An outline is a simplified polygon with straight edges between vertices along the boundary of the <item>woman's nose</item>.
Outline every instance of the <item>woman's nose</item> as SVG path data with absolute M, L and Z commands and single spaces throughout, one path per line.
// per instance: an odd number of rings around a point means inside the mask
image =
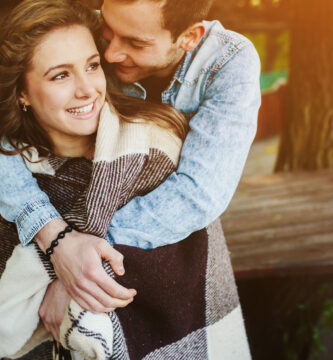
M 75 93 L 76 97 L 81 98 L 89 98 L 93 96 L 95 92 L 95 87 L 94 89 L 93 83 L 86 73 L 82 75 L 78 76 L 76 82 L 76 86 Z

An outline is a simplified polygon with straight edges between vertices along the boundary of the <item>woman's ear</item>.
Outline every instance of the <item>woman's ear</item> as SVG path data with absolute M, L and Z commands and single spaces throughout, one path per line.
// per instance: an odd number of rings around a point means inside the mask
M 21 105 L 26 107 L 31 105 L 29 100 L 28 97 L 28 96 L 25 91 L 22 91 L 19 97 L 18 98 L 19 102 Z
M 180 47 L 185 51 L 190 51 L 196 48 L 200 42 L 205 33 L 205 28 L 203 22 L 199 22 L 192 25 L 183 32 L 184 33 L 180 35 Z

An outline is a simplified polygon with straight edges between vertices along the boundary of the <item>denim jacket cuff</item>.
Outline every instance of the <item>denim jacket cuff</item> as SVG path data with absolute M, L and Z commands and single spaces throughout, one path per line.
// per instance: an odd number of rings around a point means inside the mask
M 29 203 L 25 206 L 16 220 L 16 224 L 19 238 L 21 242 L 24 246 L 28 245 L 33 239 L 36 234 L 49 222 L 57 218 L 61 218 L 61 215 L 57 211 L 48 201 L 44 200 L 40 200 L 33 202 Z

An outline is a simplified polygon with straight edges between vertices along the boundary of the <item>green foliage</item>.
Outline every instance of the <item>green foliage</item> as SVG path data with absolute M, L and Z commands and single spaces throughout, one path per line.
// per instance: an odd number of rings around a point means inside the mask
M 262 72 L 260 80 L 262 93 L 276 91 L 281 84 L 287 84 L 289 64 L 289 58 L 290 36 L 288 31 L 281 31 L 276 33 L 261 32 L 253 33 L 247 33 L 246 35 L 254 44 L 259 54 L 262 66 Z
M 329 332 L 333 330 L 333 299 L 331 299 L 333 287 L 331 284 L 323 284 L 305 303 L 299 304 L 288 312 L 287 316 L 291 323 L 297 326 L 296 330 L 294 329 L 288 329 L 283 334 L 283 342 L 285 346 L 285 360 L 298 360 L 303 358 L 301 353 L 309 353 L 311 359 L 316 360 L 319 358 L 320 354 L 327 351 L 322 338 Z
M 260 32 L 252 33 L 246 33 L 245 36 L 251 40 L 255 46 L 259 54 L 262 66 L 262 68 L 269 72 L 287 72 L 289 68 L 289 59 L 290 39 L 290 35 L 289 31 L 285 30 L 277 33 Z M 271 61 L 270 56 L 273 51 L 274 53 L 274 57 Z

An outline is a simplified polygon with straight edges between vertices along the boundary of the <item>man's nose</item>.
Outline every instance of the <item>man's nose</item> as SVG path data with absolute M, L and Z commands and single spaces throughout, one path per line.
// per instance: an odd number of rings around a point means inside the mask
M 109 44 L 105 51 L 104 56 L 106 61 L 110 63 L 119 63 L 125 61 L 127 55 L 124 48 L 123 47 L 119 41 L 115 38 L 113 38 L 109 43 Z

